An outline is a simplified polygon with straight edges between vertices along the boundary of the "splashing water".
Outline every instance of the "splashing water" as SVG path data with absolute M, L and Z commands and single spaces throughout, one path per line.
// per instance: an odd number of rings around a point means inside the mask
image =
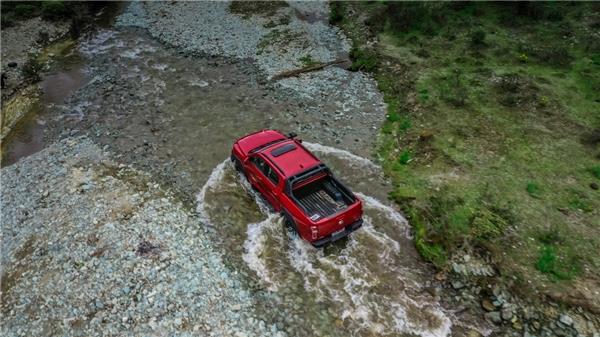
M 368 159 L 358 156 L 348 151 L 335 148 L 323 145 L 317 143 L 313 143 L 304 141 L 302 144 L 311 151 L 316 152 L 323 154 L 331 154 L 347 161 L 350 165 L 354 164 L 358 164 L 358 165 L 376 169 L 380 169 L 379 165 L 374 163 Z
M 324 249 L 318 249 L 284 229 L 283 220 L 278 214 L 273 213 L 258 193 L 253 190 L 243 174 L 235 174 L 232 166 L 227 159 L 216 167 L 197 196 L 199 217 L 208 225 L 230 232 L 224 233 L 233 248 L 237 244 L 243 248 L 238 257 L 256 276 L 265 289 L 276 294 L 285 293 L 285 298 L 303 298 L 316 307 L 292 305 L 301 309 L 302 316 L 319 318 L 329 313 L 336 326 L 318 327 L 312 325 L 313 330 L 307 329 L 306 336 L 325 333 L 342 336 L 364 336 L 379 335 L 390 336 L 417 335 L 431 337 L 446 336 L 451 332 L 452 322 L 435 301 L 422 288 L 423 277 L 421 263 L 414 253 L 410 238 L 410 228 L 405 218 L 392 207 L 371 196 L 360 193 L 355 194 L 363 201 L 364 215 L 363 228 Z M 262 221 L 244 221 L 244 217 L 236 218 L 231 211 L 231 218 L 223 218 L 221 200 L 230 200 L 232 194 L 250 194 L 263 219 Z M 372 162 L 346 151 L 304 142 L 313 151 L 328 154 L 352 163 L 348 167 L 378 168 Z M 320 304 L 328 309 L 324 315 L 322 307 L 316 308 Z M 227 223 L 236 221 L 237 225 L 232 227 Z M 233 203 L 245 206 L 242 200 Z

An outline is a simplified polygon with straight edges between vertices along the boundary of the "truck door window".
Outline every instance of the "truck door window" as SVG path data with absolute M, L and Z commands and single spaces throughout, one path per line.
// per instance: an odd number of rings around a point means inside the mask
M 251 160 L 262 173 L 270 180 L 276 185 L 278 184 L 278 177 L 276 173 L 274 171 L 262 158 L 258 157 L 251 157 Z

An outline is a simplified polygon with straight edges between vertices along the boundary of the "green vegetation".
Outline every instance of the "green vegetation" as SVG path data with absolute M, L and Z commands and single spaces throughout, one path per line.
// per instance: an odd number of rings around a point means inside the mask
M 40 74 L 43 68 L 42 63 L 40 63 L 36 55 L 32 54 L 33 55 L 29 55 L 27 60 L 24 64 L 22 70 L 22 75 L 26 82 L 30 83 L 34 83 L 40 81 Z
M 366 71 L 372 71 L 376 69 L 377 63 L 377 57 L 375 53 L 370 51 L 366 49 L 355 48 L 350 51 L 350 56 L 353 60 L 351 67 L 350 65 L 350 70 L 357 71 L 361 70 Z
M 379 153 L 385 171 L 392 179 L 394 190 L 391 195 L 409 218 L 415 233 L 415 245 L 424 258 L 443 269 L 451 258 L 472 250 L 490 255 L 503 275 L 515 275 L 516 279 L 532 281 L 527 286 L 539 287 L 547 281 L 553 281 L 552 286 L 568 288 L 569 280 L 578 277 L 593 277 L 592 271 L 600 269 L 600 255 L 588 253 L 600 251 L 600 192 L 590 188 L 590 179 L 600 178 L 600 68 L 600 6 L 595 3 L 545 3 L 541 2 L 497 3 L 336 2 L 331 4 L 330 22 L 339 25 L 354 42 L 351 54 L 354 62 L 352 69 L 373 72 L 388 108 Z M 560 240 L 530 239 L 545 237 L 548 228 L 562 228 Z M 366 43 L 375 39 L 378 44 Z
M 540 189 L 539 185 L 534 182 L 529 182 L 526 187 L 526 189 L 530 196 L 534 197 L 535 198 L 540 198 Z
M 595 166 L 590 169 L 590 171 L 593 175 L 595 177 L 599 179 L 600 179 L 600 164 L 599 166 Z
M 320 63 L 320 62 L 312 58 L 312 56 L 307 54 L 300 58 L 299 61 L 306 67 L 312 66 Z

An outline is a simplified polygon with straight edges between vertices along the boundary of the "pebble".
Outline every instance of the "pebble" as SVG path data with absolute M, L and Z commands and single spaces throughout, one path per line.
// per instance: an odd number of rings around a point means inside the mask
M 567 326 L 572 326 L 573 324 L 573 319 L 569 316 L 564 314 L 559 316 L 559 321 Z

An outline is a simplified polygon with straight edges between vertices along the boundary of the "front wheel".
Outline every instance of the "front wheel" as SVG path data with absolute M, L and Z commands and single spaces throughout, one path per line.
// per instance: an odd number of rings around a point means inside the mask
M 242 172 L 242 165 L 238 158 L 233 155 L 231 155 L 231 160 L 233 163 L 236 171 L 241 172 Z

